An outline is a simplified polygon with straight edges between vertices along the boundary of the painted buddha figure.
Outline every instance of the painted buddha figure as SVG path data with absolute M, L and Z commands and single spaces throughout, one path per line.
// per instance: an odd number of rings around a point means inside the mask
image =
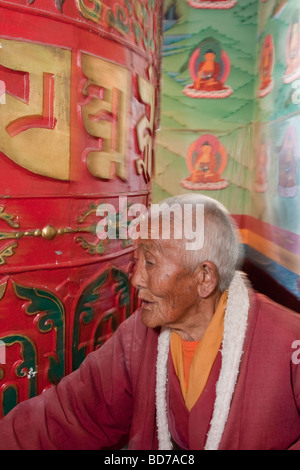
M 207 37 L 194 49 L 189 58 L 188 66 L 192 83 L 187 84 L 182 91 L 186 95 L 192 98 L 205 99 L 205 98 L 218 99 L 226 98 L 232 94 L 233 92 L 232 88 L 226 82 L 230 74 L 231 64 L 229 56 L 222 48 L 222 46 L 219 41 L 212 37 Z
M 187 180 L 196 183 L 206 183 L 223 181 L 223 180 L 217 170 L 218 166 L 218 161 L 216 156 L 213 151 L 212 145 L 207 141 L 202 144 L 202 145 L 194 160 L 194 165 L 193 170 Z
M 298 188 L 296 184 L 297 164 L 297 151 L 295 145 L 295 141 L 293 137 L 293 134 L 288 132 L 288 134 L 279 155 L 279 170 L 278 191 L 281 196 L 286 197 L 291 197 L 295 196 L 298 192 Z
M 285 78 L 287 83 L 292 80 L 298 78 L 292 75 L 297 72 L 300 68 L 300 24 L 299 11 L 295 20 L 292 22 L 289 33 L 288 37 L 287 50 L 286 55 L 287 67 L 285 73 Z
M 260 90 L 264 90 L 266 89 L 271 85 L 272 81 L 273 59 L 273 50 L 272 43 L 270 37 L 267 37 L 264 44 L 261 55 L 260 80 L 261 78 L 260 86 Z
M 269 146 L 263 138 L 259 146 L 259 149 L 256 161 L 256 169 L 255 190 L 258 192 L 262 192 L 266 191 L 268 184 L 267 174 L 268 170 L 269 162 Z
M 197 90 L 208 91 L 216 91 L 224 89 L 224 85 L 219 79 L 221 71 L 221 66 L 216 60 L 216 54 L 212 49 L 208 49 L 204 55 L 204 60 L 199 65 L 197 73 L 197 77 L 194 83 L 194 88 Z

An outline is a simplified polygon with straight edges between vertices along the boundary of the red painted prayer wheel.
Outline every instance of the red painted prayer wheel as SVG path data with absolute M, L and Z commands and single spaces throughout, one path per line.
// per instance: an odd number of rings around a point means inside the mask
M 161 35 L 161 2 L 153 0 L 0 0 L 0 297 L 0 387 L 1 401 L 0 416 L 4 415 L 19 402 L 40 393 L 79 366 L 86 355 L 103 344 L 136 307 L 135 293 L 131 286 L 132 258 L 133 247 L 129 240 L 118 237 L 122 216 L 130 205 L 136 203 L 149 204 L 154 133 L 156 128 L 159 90 L 159 55 Z M 115 206 L 116 239 L 99 239 L 96 232 L 98 221 L 97 208 L 102 202 Z

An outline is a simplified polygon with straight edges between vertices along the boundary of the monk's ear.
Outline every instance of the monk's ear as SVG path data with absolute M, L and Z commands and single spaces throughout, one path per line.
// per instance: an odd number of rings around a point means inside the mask
M 210 296 L 214 292 L 218 289 L 219 281 L 219 277 L 218 270 L 214 263 L 208 261 L 204 261 L 198 266 L 197 271 L 197 289 L 198 293 L 201 298 L 206 298 Z

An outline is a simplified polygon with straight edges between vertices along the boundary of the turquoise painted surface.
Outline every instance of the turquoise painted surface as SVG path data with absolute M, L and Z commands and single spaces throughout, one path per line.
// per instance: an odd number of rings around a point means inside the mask
M 236 5 L 229 9 L 200 9 L 191 7 L 186 0 L 166 0 L 164 4 L 165 16 L 163 46 L 161 116 L 161 128 L 157 135 L 156 148 L 156 172 L 153 182 L 153 202 L 157 202 L 167 196 L 196 191 L 212 196 L 225 204 L 231 213 L 250 215 L 262 221 L 285 229 L 299 236 L 300 247 L 300 121 L 300 78 L 285 84 L 283 79 L 288 65 L 288 46 L 292 22 L 299 13 L 299 0 L 237 0 Z M 225 83 L 233 92 L 225 98 L 194 98 L 185 94 L 184 90 L 193 83 L 189 62 L 194 53 L 208 37 L 218 42 L 228 59 L 231 68 Z M 191 155 L 196 143 L 204 134 L 218 139 L 220 146 L 226 153 L 226 164 L 221 176 L 228 184 L 220 190 L 212 185 L 183 185 L 191 176 Z M 271 66 L 265 65 L 264 73 L 269 70 L 271 86 L 265 89 L 263 96 L 259 96 L 262 79 L 262 66 L 264 44 L 272 45 Z M 289 288 L 295 295 L 300 296 L 299 284 L 294 278 Z M 290 153 L 293 157 L 288 157 L 288 136 L 293 134 L 292 128 L 296 129 Z M 293 159 L 292 168 L 285 164 L 285 159 Z M 274 273 L 274 277 L 282 284 L 282 278 Z M 293 177 L 287 183 L 287 175 Z M 215 154 L 220 157 L 220 150 Z M 289 185 L 295 188 L 290 190 Z
M 175 18 L 165 20 L 162 74 L 161 130 L 158 134 L 156 149 L 156 176 L 154 180 L 154 202 L 167 195 L 188 192 L 180 182 L 190 174 L 187 164 L 187 155 L 190 147 L 202 134 L 209 134 L 217 137 L 227 153 L 227 166 L 222 176 L 228 180 L 229 186 L 222 190 L 209 190 L 209 194 L 230 206 L 230 211 L 238 213 L 250 213 L 250 189 L 253 161 L 253 125 L 255 109 L 256 65 L 257 58 L 256 47 L 256 39 L 258 12 L 257 0 L 241 0 L 233 8 L 226 10 L 200 10 L 189 6 L 186 1 L 165 2 L 165 16 L 169 18 L 172 6 Z M 230 62 L 230 72 L 226 83 L 233 91 L 230 97 L 220 99 L 199 99 L 186 96 L 183 91 L 186 86 L 192 83 L 189 67 L 189 60 L 194 50 L 207 38 L 215 39 L 226 53 Z

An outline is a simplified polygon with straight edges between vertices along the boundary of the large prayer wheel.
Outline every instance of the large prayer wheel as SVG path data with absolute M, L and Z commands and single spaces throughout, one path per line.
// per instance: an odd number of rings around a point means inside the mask
M 149 204 L 153 151 L 153 142 L 157 121 L 159 81 L 159 56 L 161 33 L 161 1 L 155 0 L 0 0 L 0 298 L 0 389 L 1 401 L 0 416 L 4 415 L 19 402 L 40 393 L 79 366 L 89 352 L 100 347 L 136 307 L 135 293 L 131 286 L 132 258 L 133 247 L 130 240 L 119 237 L 122 216 L 133 203 Z M 105 203 L 115 206 L 115 238 L 99 239 L 96 228 L 100 220 L 96 207 Z

